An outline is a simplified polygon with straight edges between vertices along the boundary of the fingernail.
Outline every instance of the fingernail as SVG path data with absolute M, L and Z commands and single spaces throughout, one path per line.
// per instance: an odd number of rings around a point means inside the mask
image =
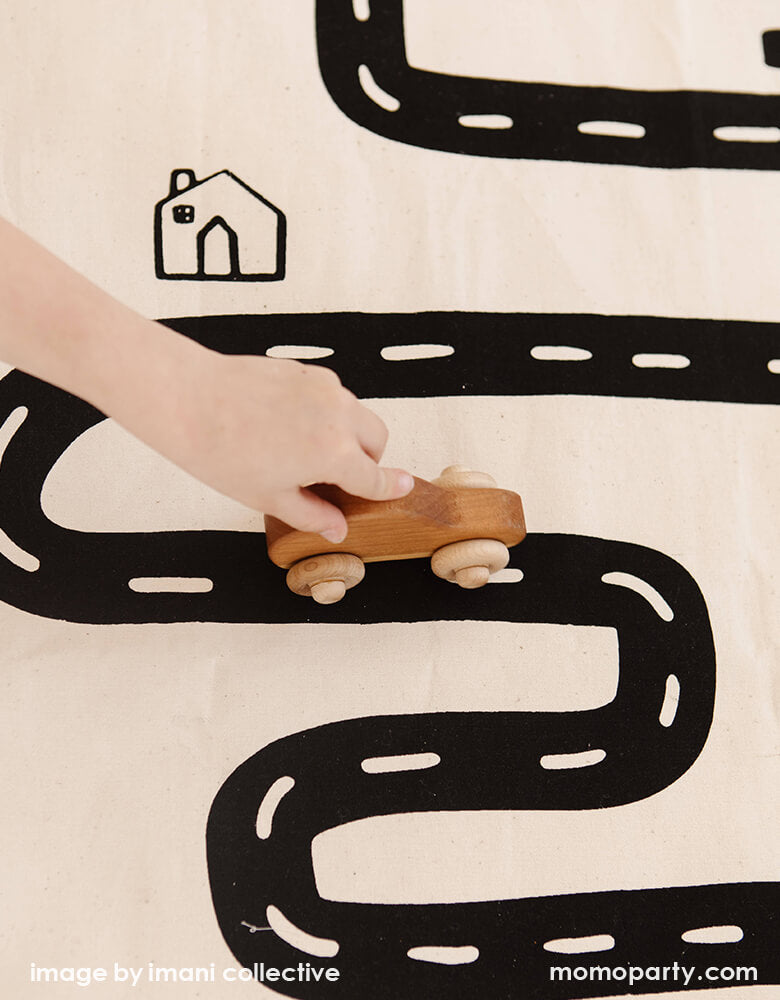
M 412 476 L 406 472 L 402 472 L 398 477 L 398 488 L 406 493 L 410 492 L 414 484 L 414 480 Z
M 346 537 L 346 530 L 341 527 L 334 528 L 321 532 L 321 535 L 328 541 L 334 544 L 342 543 Z

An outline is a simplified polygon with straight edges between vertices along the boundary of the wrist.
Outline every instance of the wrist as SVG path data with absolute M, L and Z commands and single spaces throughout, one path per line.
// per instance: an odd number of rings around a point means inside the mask
M 127 310 L 120 322 L 110 328 L 110 334 L 102 329 L 85 333 L 82 370 L 73 380 L 79 384 L 76 392 L 138 437 L 160 450 L 161 439 L 185 417 L 186 402 L 194 399 L 193 386 L 198 384 L 201 373 L 215 354 L 186 337 L 158 323 Z

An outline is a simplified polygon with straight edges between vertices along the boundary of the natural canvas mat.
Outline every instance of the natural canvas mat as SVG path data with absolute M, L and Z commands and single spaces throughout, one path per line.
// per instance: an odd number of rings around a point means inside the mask
M 780 150 L 780 23 L 772 4 L 618 3 L 322 0 L 315 4 L 181 2 L 117 4 L 83 0 L 63 6 L 15 4 L 0 41 L 0 212 L 131 306 L 221 351 L 293 355 L 332 367 L 392 428 L 386 461 L 429 479 L 453 461 L 486 471 L 522 495 L 530 533 L 499 580 L 473 593 L 445 586 L 423 562 L 371 564 L 361 586 L 329 609 L 293 597 L 265 555 L 261 516 L 196 484 L 83 403 L 16 371 L 0 380 L 0 612 L 3 641 L 4 885 L 3 977 L 12 996 L 205 996 L 566 998 L 619 995 L 777 996 L 778 969 L 778 656 L 780 308 L 775 261 Z M 256 966 L 303 971 L 262 985 L 239 977 Z

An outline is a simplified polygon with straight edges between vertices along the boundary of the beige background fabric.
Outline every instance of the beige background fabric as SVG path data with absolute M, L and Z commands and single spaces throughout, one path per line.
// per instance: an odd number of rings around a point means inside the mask
M 312 2 L 186 1 L 11 3 L 0 39 L 0 212 L 126 303 L 152 317 L 275 312 L 478 310 L 780 320 L 777 245 L 780 181 L 775 171 L 677 170 L 481 158 L 434 152 L 386 140 L 356 126 L 331 102 L 318 73 Z M 29 963 L 47 966 L 235 965 L 214 919 L 205 864 L 204 829 L 212 797 L 235 766 L 276 738 L 324 723 L 368 715 L 453 710 L 564 710 L 605 704 L 615 691 L 618 647 L 612 630 L 475 622 L 370 625 L 81 625 L 45 620 L 3 604 L 0 608 L 3 692 L 0 709 L 4 813 L 2 832 L 3 978 L 8 996 L 79 996 L 79 986 L 30 984 Z M 584 534 L 648 545 L 678 560 L 694 576 L 707 601 L 719 661 L 715 718 L 706 747 L 691 771 L 658 795 L 617 809 L 582 812 L 431 814 L 379 818 L 324 835 L 314 845 L 320 891 L 334 898 L 388 902 L 462 901 L 569 892 L 780 878 L 780 614 L 780 408 L 774 406 L 575 396 L 375 399 L 370 403 L 392 428 L 387 460 L 430 479 L 453 460 L 486 470 L 523 496 L 530 530 Z M 417 59 L 447 71 L 529 79 L 569 60 L 561 80 L 638 86 L 697 86 L 771 93 L 780 87 L 780 70 L 761 65 L 760 33 L 779 19 L 771 4 L 687 3 L 637 3 L 625 30 L 636 57 L 614 44 L 618 3 L 599 3 L 607 29 L 583 33 L 592 4 L 412 0 L 406 13 Z M 56 463 L 43 493 L 44 510 L 54 521 L 83 531 L 227 528 L 262 530 L 262 517 L 206 490 L 109 423 L 84 434 Z M 154 272 L 153 214 L 175 168 L 190 168 L 201 178 L 226 167 L 286 212 L 288 277 L 273 283 L 163 281 Z M 169 984 L 145 987 L 144 996 L 272 996 L 256 983 L 194 988 Z M 518 61 L 518 42 L 529 23 L 542 40 L 531 69 Z M 85 991 L 114 999 L 135 994 L 108 982 Z M 699 995 L 733 998 L 747 991 L 722 989 Z M 750 996 L 779 997 L 778 987 L 762 987 Z

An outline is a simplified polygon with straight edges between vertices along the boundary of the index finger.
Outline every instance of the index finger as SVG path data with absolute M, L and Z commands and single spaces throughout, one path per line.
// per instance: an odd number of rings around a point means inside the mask
M 413 477 L 405 470 L 380 467 L 366 453 L 356 450 L 353 457 L 345 463 L 337 478 L 334 480 L 336 485 L 352 495 L 375 501 L 382 501 L 400 498 L 410 492 L 414 484 Z
M 388 429 L 379 416 L 358 401 L 358 417 L 356 431 L 359 444 L 365 453 L 375 462 L 379 462 L 387 444 L 388 434 Z

